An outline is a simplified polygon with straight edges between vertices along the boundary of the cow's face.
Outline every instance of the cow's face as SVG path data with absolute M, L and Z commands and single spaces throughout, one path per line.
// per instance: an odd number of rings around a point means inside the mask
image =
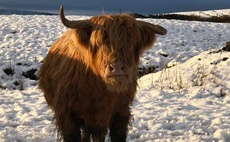
M 120 48 L 113 47 L 111 48 L 106 45 L 105 46 L 99 47 L 98 51 L 96 51 L 95 55 L 93 58 L 94 62 L 94 66 L 96 70 L 96 71 L 101 77 L 103 79 L 107 86 L 108 90 L 113 91 L 124 91 L 128 89 L 127 87 L 135 84 L 132 84 L 136 76 L 136 72 L 137 64 L 135 61 L 133 46 L 129 46 L 130 48 L 129 50 L 125 49 L 128 47 L 118 47 Z
M 162 34 L 166 34 L 166 30 L 162 27 L 157 25 L 153 25 L 148 23 L 135 20 L 134 18 L 128 15 L 122 14 L 124 15 L 107 15 L 94 17 L 89 20 L 83 21 L 74 22 L 70 21 L 65 21 L 68 19 L 62 19 L 62 21 L 65 26 L 76 29 L 76 37 L 77 44 L 80 44 L 79 48 L 84 48 L 90 55 L 90 61 L 88 67 L 92 69 L 96 75 L 100 77 L 105 83 L 109 91 L 119 91 L 117 92 L 127 91 L 131 87 L 136 87 L 136 74 L 140 56 L 144 50 L 152 46 L 155 41 L 155 33 Z M 62 18 L 64 17 L 61 13 Z
M 136 73 L 139 60 L 140 50 L 141 33 L 139 25 L 136 24 L 135 19 L 125 16 L 119 16 L 109 17 L 105 16 L 97 17 L 92 18 L 91 21 L 95 26 L 91 33 L 89 44 L 89 47 L 92 53 L 95 67 L 98 73 L 103 79 L 107 86 L 108 90 L 113 91 L 123 91 L 127 90 L 130 85 L 135 86 Z
M 98 25 L 92 32 L 90 40 L 90 49 L 93 54 L 93 59 L 95 67 L 97 71 L 105 82 L 107 86 L 109 91 L 123 91 L 127 90 L 129 86 L 134 84 L 139 58 L 139 50 L 140 46 L 138 45 L 140 41 L 140 33 L 139 28 L 136 24 L 129 25 L 128 21 L 124 21 L 121 23 L 115 19 L 109 19 L 111 20 L 101 23 L 97 20 Z

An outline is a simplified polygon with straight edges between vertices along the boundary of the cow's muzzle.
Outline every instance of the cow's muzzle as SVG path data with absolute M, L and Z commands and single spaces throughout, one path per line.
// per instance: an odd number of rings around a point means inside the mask
M 106 72 L 105 72 L 107 77 L 113 77 L 124 76 L 125 74 L 125 66 L 122 62 L 118 61 L 117 61 L 110 63 L 106 65 Z

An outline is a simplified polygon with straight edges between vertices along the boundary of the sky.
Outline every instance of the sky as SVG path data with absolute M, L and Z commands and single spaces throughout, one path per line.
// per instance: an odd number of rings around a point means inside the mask
M 134 12 L 142 14 L 153 14 L 173 12 L 190 11 L 195 11 L 219 9 L 230 9 L 230 0 L 0 0 L 0 8 L 15 9 L 28 10 L 47 11 L 51 11 L 55 13 L 59 10 L 59 5 L 64 5 L 69 14 L 73 13 L 73 14 L 83 10 L 88 11 L 102 11 L 107 13 L 112 12 Z

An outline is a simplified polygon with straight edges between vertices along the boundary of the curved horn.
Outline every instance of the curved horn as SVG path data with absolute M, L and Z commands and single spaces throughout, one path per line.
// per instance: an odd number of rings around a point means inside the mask
M 85 21 L 85 22 L 89 20 L 84 20 L 75 21 L 71 21 L 65 18 L 64 13 L 64 8 L 61 4 L 60 9 L 60 17 L 61 21 L 63 24 L 65 26 L 69 28 L 76 28 L 79 24 L 80 23 L 84 22 Z
M 167 30 L 163 27 L 159 25 L 153 25 L 155 30 L 156 30 L 156 33 L 162 35 L 166 35 L 167 34 Z
M 167 34 L 167 30 L 163 27 L 159 25 L 155 25 L 147 22 L 142 21 L 138 21 L 140 25 L 151 28 L 152 29 L 153 29 L 156 34 L 163 35 Z

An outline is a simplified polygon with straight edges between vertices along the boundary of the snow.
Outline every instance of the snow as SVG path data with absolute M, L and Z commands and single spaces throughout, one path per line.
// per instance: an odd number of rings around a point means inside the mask
M 157 42 L 153 48 L 145 52 L 141 59 L 140 66 L 157 66 L 157 72 L 146 75 L 139 79 L 139 85 L 135 100 L 132 105 L 133 113 L 133 119 L 128 136 L 127 141 L 134 142 L 183 142 L 196 141 L 209 142 L 213 141 L 226 142 L 230 142 L 230 58 L 230 52 L 221 51 L 227 41 L 230 41 L 229 24 L 204 22 L 155 19 L 139 19 L 164 26 L 168 31 L 167 35 L 157 37 Z M 0 15 L 0 43 L 0 137 L 1 142 L 21 141 L 26 142 L 50 142 L 55 141 L 56 136 L 55 127 L 52 121 L 52 111 L 48 108 L 41 91 L 38 89 L 36 80 L 28 78 L 25 74 L 34 69 L 35 75 L 50 46 L 67 29 L 61 24 L 58 16 L 36 15 Z M 89 16 L 68 16 L 69 19 L 84 19 L 89 18 Z M 218 15 L 230 12 L 229 10 L 219 10 Z M 211 13 L 214 11 L 207 11 L 205 13 Z M 5 73 L 8 68 L 8 75 Z

